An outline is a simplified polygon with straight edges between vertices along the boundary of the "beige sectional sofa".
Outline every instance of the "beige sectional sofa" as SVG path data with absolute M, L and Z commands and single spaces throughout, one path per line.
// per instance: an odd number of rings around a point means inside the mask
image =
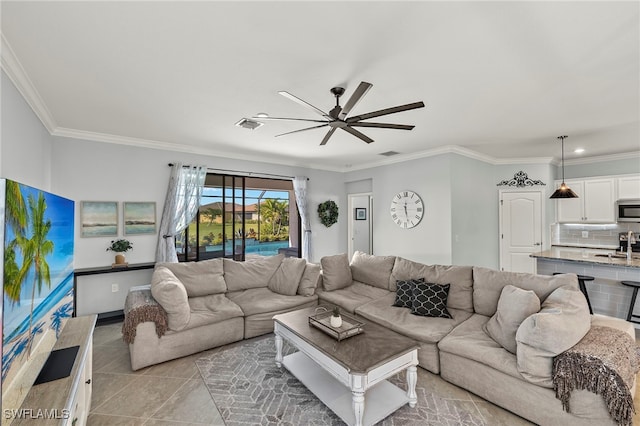
M 587 302 L 578 288 L 577 276 L 570 274 L 550 276 L 495 271 L 483 267 L 427 265 L 392 256 L 371 256 L 357 252 L 350 262 L 344 254 L 322 258 L 323 286 L 318 292 L 320 304 L 337 305 L 343 309 L 419 341 L 419 365 L 443 378 L 535 423 L 545 425 L 615 425 L 602 397 L 586 390 L 574 390 L 570 400 L 571 414 L 564 411 L 561 402 L 556 398 L 551 379 L 553 358 L 578 343 L 593 325 L 603 325 L 623 331 L 635 340 L 633 324 L 620 319 L 589 314 Z M 450 285 L 446 306 L 451 318 L 429 317 L 412 314 L 411 308 L 395 307 L 397 283 L 422 278 L 428 283 Z M 511 348 L 517 348 L 514 354 L 510 352 L 487 333 L 487 324 L 497 322 L 499 307 L 508 315 L 522 313 L 522 306 L 507 303 L 509 291 L 537 299 L 540 306 L 513 328 L 510 337 L 495 336 L 498 340 L 513 339 Z M 635 395 L 635 379 L 630 394 Z
M 134 341 L 129 344 L 131 365 L 134 370 L 273 331 L 272 317 L 277 314 L 317 305 L 315 290 L 321 278 L 319 265 L 310 264 L 302 259 L 286 258 L 282 255 L 252 259 L 243 263 L 221 258 L 197 262 L 156 264 L 150 288 L 152 296 L 163 308 L 167 315 L 167 331 L 159 337 L 155 323 L 148 321 L 137 324 Z M 127 312 L 125 308 L 125 325 Z
M 570 399 L 571 413 L 564 411 L 551 382 L 553 357 L 575 346 L 594 325 L 603 325 L 617 329 L 635 339 L 633 325 L 623 320 L 589 314 L 586 300 L 578 288 L 577 277 L 571 274 L 546 276 L 495 271 L 483 267 L 427 265 L 393 256 L 372 256 L 358 252 L 349 260 L 345 254 L 321 258 L 322 275 L 318 265 L 308 264 L 300 259 L 286 260 L 280 256 L 245 262 L 235 262 L 227 259 L 201 262 L 197 264 L 161 264 L 156 267 L 151 288 L 154 296 L 167 312 L 170 329 L 160 338 L 152 322 L 138 324 L 136 340 L 130 345 L 132 368 L 138 368 L 235 341 L 271 332 L 274 314 L 319 304 L 332 305 L 410 337 L 419 342 L 419 365 L 443 378 L 533 422 L 540 424 L 593 425 L 615 425 L 601 396 L 584 390 L 574 390 Z M 447 289 L 446 300 L 440 301 L 441 317 L 423 316 L 419 310 L 402 307 L 408 286 L 417 284 L 424 288 Z M 171 277 L 183 282 L 182 310 L 176 314 L 175 289 L 169 287 L 171 298 L 162 293 L 167 285 L 182 289 Z M 631 380 L 631 396 L 635 394 L 635 379 Z M 428 293 L 426 306 L 430 307 L 432 294 Z

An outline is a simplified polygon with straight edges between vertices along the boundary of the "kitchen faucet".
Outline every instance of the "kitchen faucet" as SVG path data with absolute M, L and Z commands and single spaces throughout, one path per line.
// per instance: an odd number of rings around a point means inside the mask
M 626 254 L 627 260 L 631 260 L 632 258 L 632 244 L 636 244 L 636 241 L 633 230 L 628 232 L 627 243 L 627 250 Z

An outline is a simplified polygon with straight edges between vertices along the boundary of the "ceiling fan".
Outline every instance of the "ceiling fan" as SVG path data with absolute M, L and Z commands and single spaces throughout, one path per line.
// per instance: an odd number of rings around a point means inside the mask
M 299 98 L 285 91 L 277 92 L 281 95 L 311 110 L 322 117 L 322 119 L 289 118 L 257 116 L 252 118 L 262 120 L 278 120 L 301 121 L 317 123 L 323 123 L 314 126 L 280 134 L 276 137 L 328 126 L 329 130 L 321 141 L 320 146 L 325 145 L 336 130 L 341 129 L 359 138 L 368 144 L 375 141 L 353 127 L 385 128 L 390 129 L 411 130 L 416 126 L 410 125 L 370 122 L 364 121 L 373 118 L 405 111 L 424 107 L 424 102 L 417 102 L 349 117 L 347 115 L 369 90 L 373 85 L 366 82 L 361 82 L 344 106 L 340 107 L 339 100 L 346 90 L 341 87 L 335 87 L 330 90 L 336 99 L 336 106 L 327 113 Z

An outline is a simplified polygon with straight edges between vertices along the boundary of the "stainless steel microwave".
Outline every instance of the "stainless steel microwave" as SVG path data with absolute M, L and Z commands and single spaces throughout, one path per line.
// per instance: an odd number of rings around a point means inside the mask
M 621 199 L 616 202 L 616 220 L 619 222 L 640 222 L 640 199 Z

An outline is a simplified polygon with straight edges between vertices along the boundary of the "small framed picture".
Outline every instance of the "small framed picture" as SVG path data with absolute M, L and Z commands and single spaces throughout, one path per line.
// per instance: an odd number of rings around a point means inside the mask
M 366 220 L 367 218 L 367 213 L 366 208 L 355 208 L 355 220 Z
M 149 234 L 154 234 L 156 231 L 156 202 L 124 202 L 123 212 L 124 232 L 125 235 Z
M 98 237 L 117 236 L 118 226 L 118 202 L 88 201 L 82 201 L 80 214 L 81 218 L 81 237 Z

